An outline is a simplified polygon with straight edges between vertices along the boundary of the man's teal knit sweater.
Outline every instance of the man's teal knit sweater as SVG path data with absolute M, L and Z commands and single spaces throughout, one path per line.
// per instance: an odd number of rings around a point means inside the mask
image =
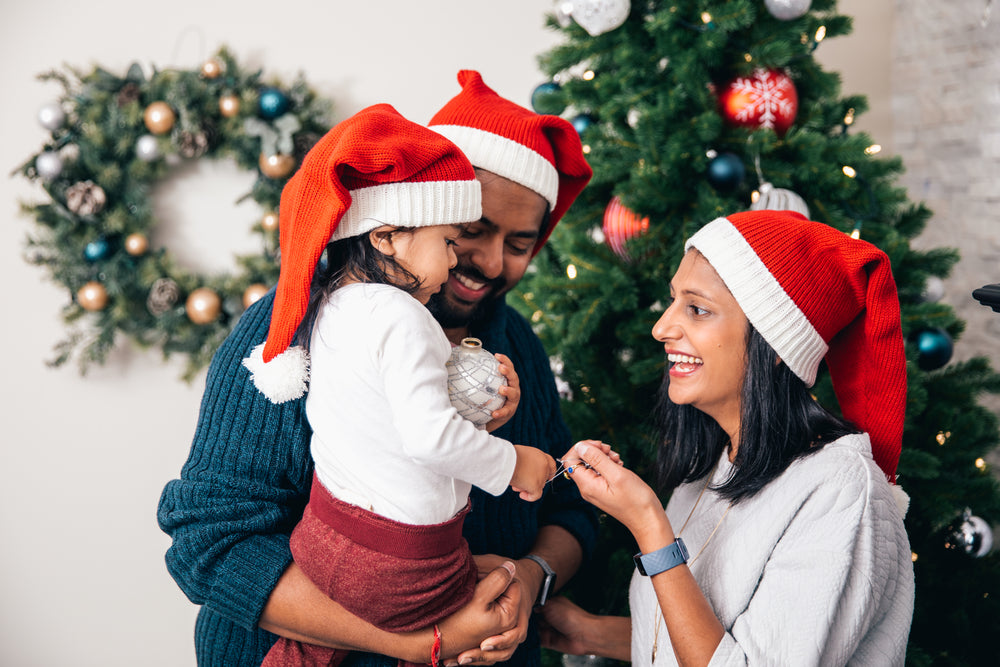
M 195 645 L 199 666 L 258 666 L 276 637 L 258 628 L 258 619 L 275 584 L 291 561 L 288 539 L 308 500 L 313 469 L 309 448 L 311 432 L 306 419 L 304 398 L 275 406 L 256 390 L 241 362 L 267 335 L 274 290 L 248 309 L 212 360 L 189 458 L 177 479 L 166 484 L 157 510 L 160 527 L 174 539 L 166 555 L 167 568 L 187 597 L 201 608 L 196 624 Z M 558 396 L 546 353 L 525 319 L 501 302 L 485 323 L 471 333 L 481 339 L 486 349 L 509 356 L 520 378 L 521 400 L 515 416 L 494 434 L 515 443 L 532 445 L 559 457 L 571 446 L 570 434 L 560 414 Z M 526 503 L 510 490 L 498 498 L 472 488 L 472 509 L 463 530 L 474 554 L 491 553 L 517 559 L 529 552 L 541 525 L 560 525 L 577 538 L 586 556 L 592 550 L 597 532 L 596 514 L 571 483 L 559 478 L 539 503 Z M 540 660 L 535 626 L 508 665 L 538 665 Z M 368 654 L 353 654 L 348 664 L 390 666 L 397 661 Z

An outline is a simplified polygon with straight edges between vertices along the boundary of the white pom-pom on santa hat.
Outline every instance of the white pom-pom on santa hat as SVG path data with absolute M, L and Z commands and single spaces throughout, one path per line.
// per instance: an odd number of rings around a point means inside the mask
M 253 349 L 250 355 L 241 362 L 251 372 L 251 379 L 259 391 L 273 403 L 280 404 L 303 397 L 308 387 L 310 366 L 309 355 L 302 346 L 292 346 L 265 363 L 263 359 L 264 342 Z
M 893 498 L 900 512 L 901 517 L 905 518 L 909 507 L 910 499 L 907 493 L 897 484 L 891 484 L 890 487 Z

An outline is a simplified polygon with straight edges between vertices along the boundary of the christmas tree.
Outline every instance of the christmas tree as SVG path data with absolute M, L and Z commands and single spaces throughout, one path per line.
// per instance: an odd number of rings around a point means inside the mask
M 564 393 L 564 414 L 575 435 L 612 442 L 626 463 L 649 481 L 656 448 L 648 421 L 665 362 L 649 331 L 669 300 L 668 283 L 681 258 L 685 239 L 707 221 L 748 208 L 789 208 L 878 245 L 890 257 L 899 292 L 908 359 L 907 421 L 897 479 L 912 500 L 905 521 L 912 548 L 917 589 L 907 662 L 914 665 L 994 664 L 998 653 L 992 633 L 1000 624 L 1000 557 L 989 553 L 990 523 L 1000 521 L 1000 487 L 983 459 L 998 443 L 997 417 L 976 403 L 981 394 L 1000 392 L 1000 378 L 983 358 L 950 363 L 952 344 L 965 325 L 933 292 L 958 258 L 952 249 L 915 250 L 910 243 L 932 221 L 932 213 L 894 183 L 904 168 L 899 159 L 881 157 L 871 136 L 851 129 L 855 118 L 867 109 L 865 97 L 842 95 L 838 74 L 824 71 L 813 55 L 822 40 L 848 34 L 852 20 L 837 13 L 833 0 L 698 0 L 585 2 L 572 0 L 559 4 L 549 23 L 565 40 L 539 59 L 551 80 L 535 89 L 531 102 L 537 111 L 564 115 L 576 125 L 595 173 L 593 180 L 558 227 L 511 300 L 532 321 L 552 356 Z M 627 590 L 635 544 L 618 522 L 604 517 L 599 551 L 569 591 L 576 601 L 594 613 L 627 614 Z M 833 411 L 839 410 L 827 376 L 815 388 L 816 399 Z

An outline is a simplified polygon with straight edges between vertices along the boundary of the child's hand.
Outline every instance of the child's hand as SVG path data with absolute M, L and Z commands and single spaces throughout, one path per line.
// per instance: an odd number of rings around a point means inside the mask
M 518 492 L 521 498 L 528 501 L 535 501 L 541 498 L 545 484 L 555 474 L 556 466 L 554 459 L 543 451 L 530 446 L 514 445 L 517 457 L 514 473 L 511 482 L 511 487 Z
M 499 387 L 498 393 L 507 399 L 502 407 L 492 413 L 492 419 L 485 426 L 485 430 L 492 432 L 507 422 L 514 414 L 518 406 L 520 397 L 519 378 L 513 367 L 511 360 L 505 355 L 499 353 L 494 355 L 500 363 L 499 371 L 507 379 L 507 385 Z

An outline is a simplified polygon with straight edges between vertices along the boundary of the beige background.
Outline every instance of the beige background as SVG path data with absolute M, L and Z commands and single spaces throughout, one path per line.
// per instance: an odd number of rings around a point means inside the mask
M 0 179 L 0 282 L 4 297 L 0 346 L 8 368 L 0 402 L 3 427 L 0 443 L 0 665 L 169 666 L 194 664 L 191 634 L 196 611 L 167 575 L 162 558 L 169 541 L 155 526 L 155 506 L 164 483 L 177 475 L 189 448 L 204 377 L 189 385 L 179 381 L 180 364 L 161 362 L 159 354 L 126 348 L 82 378 L 71 365 L 54 371 L 44 366 L 64 330 L 58 315 L 69 295 L 20 258 L 30 221 L 18 215 L 18 201 L 39 199 L 39 191 L 19 177 Z M 56 85 L 39 83 L 34 75 L 66 63 L 85 69 L 96 63 L 121 73 L 135 60 L 146 66 L 196 68 L 219 44 L 227 43 L 242 62 L 289 80 L 300 70 L 321 94 L 334 100 L 338 119 L 374 102 L 388 101 L 413 120 L 424 121 L 457 90 L 454 73 L 462 67 L 478 68 L 497 91 L 527 106 L 532 88 L 543 80 L 534 57 L 558 41 L 543 25 L 543 14 L 552 7 L 550 0 L 309 2 L 304 1 L 221 3 L 186 0 L 142 6 L 123 0 L 94 0 L 88 3 L 2 0 L 0 15 L 0 172 L 8 174 L 41 146 L 46 134 L 36 121 L 37 110 L 59 93 Z M 841 11 L 857 16 L 855 36 L 822 44 L 816 55 L 830 68 L 842 71 L 845 91 L 867 94 L 873 110 L 857 123 L 887 148 L 911 143 L 898 139 L 894 126 L 904 111 L 893 104 L 894 24 L 896 13 L 941 2 L 881 3 L 853 0 L 841 3 Z M 231 204 L 250 185 L 246 175 L 224 164 L 203 166 L 162 186 L 156 204 L 183 219 L 167 243 L 192 264 L 226 265 L 228 255 L 247 241 L 246 213 Z M 997 71 L 979 73 L 986 81 L 966 79 L 957 65 L 950 84 L 959 98 L 979 90 L 978 102 L 998 116 Z M 949 2 L 952 22 L 969 24 L 980 39 L 995 43 L 997 30 L 978 29 L 982 1 Z M 952 214 L 944 241 L 962 237 L 963 219 Z M 968 259 L 972 275 L 985 273 L 975 244 Z M 911 173 L 912 183 L 934 182 L 940 172 Z M 968 301 L 964 285 L 949 286 L 949 299 Z M 975 342 L 979 353 L 992 346 L 995 336 Z M 991 183 L 981 184 L 981 199 L 996 195 Z M 937 126 L 932 119 L 919 133 L 933 133 Z M 1000 282 L 999 270 L 985 282 Z

